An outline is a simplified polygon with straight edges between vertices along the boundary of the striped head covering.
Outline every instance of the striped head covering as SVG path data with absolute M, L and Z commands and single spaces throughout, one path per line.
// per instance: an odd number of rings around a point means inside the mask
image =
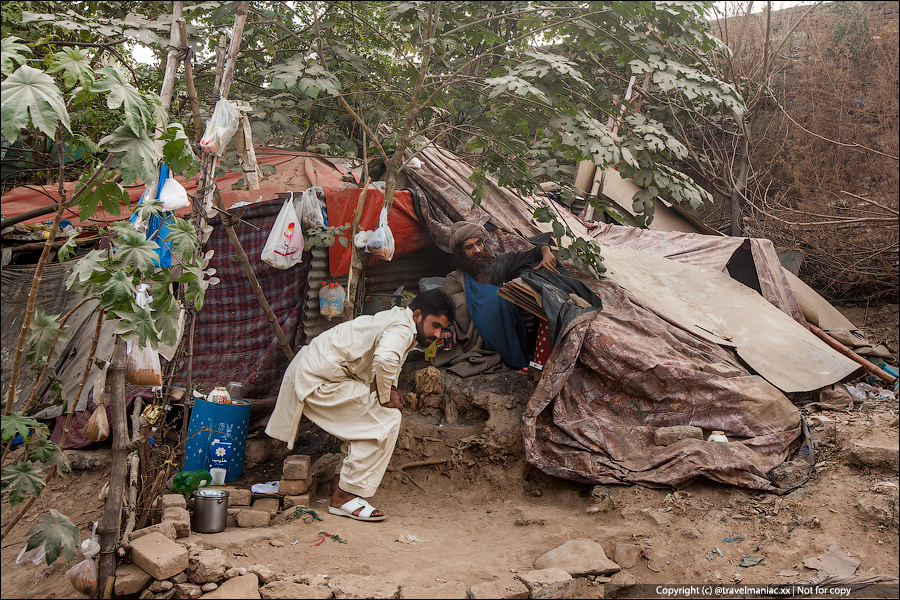
M 483 226 L 465 221 L 458 221 L 453 224 L 450 231 L 450 245 L 451 249 L 455 249 L 457 245 L 470 238 L 478 238 L 484 241 L 487 239 L 487 231 Z

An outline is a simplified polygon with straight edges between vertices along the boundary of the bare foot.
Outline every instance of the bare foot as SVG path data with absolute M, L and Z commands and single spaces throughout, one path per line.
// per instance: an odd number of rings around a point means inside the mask
M 343 505 L 357 496 L 343 490 L 338 487 L 339 476 L 335 476 L 331 485 L 333 494 L 329 505 L 336 508 L 340 508 Z M 385 516 L 385 513 L 377 509 L 376 508 L 370 516 L 374 517 Z M 354 515 L 358 516 L 363 509 L 363 507 L 361 507 L 353 512 Z

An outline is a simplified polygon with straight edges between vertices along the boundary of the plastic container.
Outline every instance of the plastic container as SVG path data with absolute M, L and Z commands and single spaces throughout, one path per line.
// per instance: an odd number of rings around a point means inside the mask
M 707 441 L 717 443 L 721 443 L 728 442 L 727 438 L 723 431 L 716 430 L 711 432 L 710 436 L 708 437 Z
M 320 290 L 319 298 L 320 306 L 320 313 L 329 320 L 333 318 L 342 316 L 343 312 L 343 306 L 345 294 L 344 289 L 340 284 L 335 283 L 327 284 L 323 281 Z
M 245 400 L 235 400 L 230 404 L 218 404 L 198 399 L 194 404 L 190 418 L 188 430 L 188 439 L 185 445 L 184 471 L 207 469 L 210 461 L 209 450 L 214 439 L 232 443 L 230 459 L 225 482 L 240 479 L 242 476 L 250 411 L 250 403 Z
M 227 474 L 227 469 L 214 467 L 214 468 L 209 469 L 210 474 L 212 478 L 209 485 L 216 486 L 224 485 Z
M 207 395 L 207 401 L 220 404 L 231 404 L 231 396 L 227 390 L 224 386 L 217 387 Z
M 229 491 L 204 489 L 192 492 L 193 504 L 193 513 L 191 519 L 191 529 L 196 532 L 203 533 L 217 533 L 222 531 L 226 528 Z

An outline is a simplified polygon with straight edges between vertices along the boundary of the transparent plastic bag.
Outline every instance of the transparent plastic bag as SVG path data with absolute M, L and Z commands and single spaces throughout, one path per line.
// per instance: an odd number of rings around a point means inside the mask
M 220 98 L 217 102 L 200 143 L 200 148 L 207 152 L 222 156 L 228 143 L 238 129 L 240 120 L 240 113 L 232 103 L 224 98 Z
M 392 259 L 394 252 L 394 239 L 391 231 L 387 223 L 388 218 L 386 208 L 382 208 L 379 219 L 379 224 L 370 237 L 366 245 L 366 251 L 388 261 Z
M 262 261 L 277 269 L 289 269 L 301 261 L 304 244 L 303 234 L 293 204 L 293 197 L 284 203 L 277 217 L 261 254 Z
M 188 207 L 190 204 L 186 190 L 174 177 L 170 177 L 165 180 L 160 191 L 159 198 L 162 208 L 167 211 L 172 211 Z
M 83 433 L 86 439 L 97 442 L 105 440 L 109 436 L 110 430 L 106 408 L 104 404 L 98 404 L 88 421 L 83 428 Z
M 95 535 L 97 524 L 95 521 L 92 531 L 91 537 L 83 541 L 81 545 L 81 550 L 85 559 L 72 567 L 66 572 L 66 576 L 77 591 L 92 597 L 95 596 L 98 588 L 99 578 L 98 568 L 96 562 L 93 557 L 100 551 L 100 546 Z
M 298 215 L 303 231 L 306 232 L 313 228 L 326 226 L 325 225 L 318 199 L 314 191 L 307 190 L 302 193 L 300 201 Z
M 161 369 L 160 362 L 158 353 L 150 347 L 139 347 L 133 343 L 126 360 L 125 381 L 137 385 L 158 386 L 162 386 Z
M 16 565 L 26 561 L 32 561 L 35 566 L 45 561 L 46 552 L 45 551 L 45 546 L 43 543 L 38 546 L 27 551 L 26 552 L 27 544 L 21 550 L 16 560 Z

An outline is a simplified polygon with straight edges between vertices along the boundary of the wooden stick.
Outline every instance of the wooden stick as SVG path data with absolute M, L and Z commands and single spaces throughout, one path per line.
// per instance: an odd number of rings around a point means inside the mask
M 808 324 L 809 329 L 816 335 L 831 347 L 847 357 L 863 366 L 866 370 L 882 379 L 892 386 L 898 379 L 856 353 L 852 350 L 832 337 L 824 331 L 811 323 Z
M 359 196 L 358 203 L 350 232 L 350 240 L 351 262 L 348 276 L 347 297 L 343 314 L 343 320 L 348 321 L 354 319 L 356 292 L 359 279 L 364 264 L 359 252 L 354 243 L 354 239 L 358 230 L 359 223 L 367 194 L 370 178 L 367 176 L 362 190 Z
M 222 78 L 221 88 L 219 92 L 220 97 L 227 98 L 231 86 L 243 29 L 248 17 L 249 0 L 241 0 L 235 17 L 232 38 Z
M 139 479 L 138 475 L 140 463 L 140 456 L 137 451 L 133 451 L 128 457 L 129 471 L 129 488 L 128 503 L 126 504 L 125 511 L 127 517 L 125 527 L 118 550 L 119 557 L 124 557 L 129 545 L 130 537 L 136 524 L 138 485 Z
M 99 582 L 106 582 L 106 586 L 100 592 L 103 598 L 109 586 L 109 582 L 115 578 L 116 564 L 116 545 L 119 535 L 127 466 L 126 460 L 127 431 L 125 401 L 125 371 L 126 353 L 125 342 L 117 336 L 109 368 L 112 385 L 111 396 L 112 418 L 111 426 L 112 434 L 112 462 L 109 494 L 106 500 L 104 510 L 98 530 L 101 549 L 99 563 Z
M 175 0 L 173 3 L 173 20 L 170 30 L 170 36 L 163 82 L 160 95 L 164 112 L 168 114 L 170 108 L 172 95 L 178 63 L 179 48 L 183 45 L 180 39 L 180 31 L 177 21 L 182 19 L 183 4 L 183 0 Z
M 202 121 L 200 114 L 198 98 L 194 84 L 192 69 L 191 58 L 191 52 L 186 31 L 186 24 L 184 19 L 177 19 L 179 29 L 181 36 L 181 42 L 187 49 L 183 62 L 184 62 L 185 78 L 187 93 L 191 106 L 192 114 L 195 130 L 195 135 L 198 143 L 202 137 L 204 131 Z

